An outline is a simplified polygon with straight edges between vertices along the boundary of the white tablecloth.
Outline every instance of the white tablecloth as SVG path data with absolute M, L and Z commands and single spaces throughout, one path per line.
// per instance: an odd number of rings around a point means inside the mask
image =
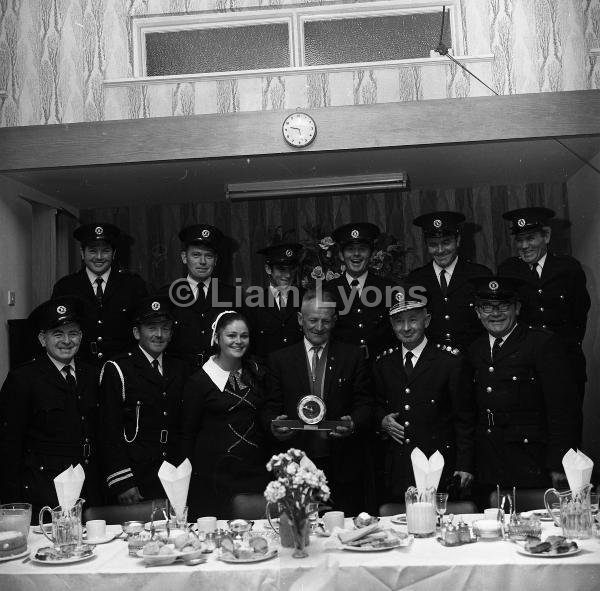
M 289 589 L 296 591 L 345 590 L 376 591 L 389 589 L 487 591 L 528 590 L 600 591 L 600 540 L 595 538 L 578 542 L 583 551 L 570 557 L 542 558 L 519 555 L 513 542 L 491 541 L 451 548 L 442 547 L 434 538 L 415 540 L 410 547 L 375 553 L 359 553 L 323 548 L 324 538 L 311 537 L 308 559 L 293 559 L 289 549 L 282 549 L 276 559 L 254 564 L 227 564 L 219 561 L 215 552 L 205 564 L 189 567 L 179 563 L 163 567 L 146 567 L 141 559 L 129 557 L 126 542 L 118 540 L 96 547 L 96 556 L 84 562 L 62 566 L 40 565 L 21 559 L 0 563 L 0 591 L 38 590 L 43 591 L 73 590 L 114 591 L 121 590 L 167 591 L 196 589 L 249 591 Z M 43 536 L 31 532 L 29 540 L 32 551 L 49 543 Z M 552 525 L 544 525 L 543 537 L 560 531 Z

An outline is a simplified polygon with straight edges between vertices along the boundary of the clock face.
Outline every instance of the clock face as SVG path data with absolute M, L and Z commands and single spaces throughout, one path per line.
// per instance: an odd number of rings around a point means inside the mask
M 315 139 L 317 130 L 315 121 L 308 114 L 298 112 L 290 115 L 284 120 L 282 130 L 285 141 L 292 146 L 297 147 L 304 147 L 308 145 Z

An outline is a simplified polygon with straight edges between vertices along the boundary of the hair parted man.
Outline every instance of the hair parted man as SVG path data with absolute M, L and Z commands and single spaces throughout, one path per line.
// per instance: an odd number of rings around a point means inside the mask
M 590 298 L 586 285 L 586 276 L 579 262 L 570 256 L 553 254 L 549 249 L 551 234 L 549 221 L 556 213 L 550 209 L 541 207 L 529 207 L 506 212 L 503 217 L 511 222 L 511 230 L 518 253 L 518 257 L 511 257 L 501 263 L 498 269 L 499 274 L 520 277 L 523 281 L 519 289 L 519 296 L 522 303 L 521 321 L 530 326 L 546 328 L 556 333 L 564 347 L 577 384 L 577 395 L 582 406 L 587 381 L 586 362 L 582 347 L 582 343 L 586 329 L 588 312 L 590 308 Z
M 263 416 L 266 428 L 270 428 L 275 438 L 303 449 L 319 468 L 325 471 L 332 493 L 331 501 L 334 507 L 354 516 L 364 509 L 364 490 L 366 477 L 364 435 L 371 428 L 373 403 L 369 373 L 361 349 L 353 345 L 331 339 L 336 320 L 335 299 L 328 293 L 309 290 L 304 294 L 298 320 L 305 336 L 300 342 L 270 354 L 268 360 L 267 387 L 267 399 Z M 337 426 L 334 431 L 292 431 L 287 427 L 276 427 L 271 424 L 272 419 L 298 418 L 297 405 L 301 398 L 310 394 L 321 398 L 326 406 L 325 420 L 348 420 L 350 426 Z

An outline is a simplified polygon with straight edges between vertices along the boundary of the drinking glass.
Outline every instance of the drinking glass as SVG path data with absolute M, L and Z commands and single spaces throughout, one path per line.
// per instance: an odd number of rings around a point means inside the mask
M 307 515 L 309 523 L 310 529 L 310 533 L 313 534 L 317 528 L 318 520 L 319 515 L 318 514 L 319 502 L 312 502 L 307 504 Z
M 590 507 L 592 515 L 595 518 L 598 513 L 599 509 L 600 495 L 599 493 L 591 493 L 590 496 Z
M 440 528 L 443 524 L 443 517 L 447 509 L 448 493 L 435 493 L 435 507 L 439 518 Z

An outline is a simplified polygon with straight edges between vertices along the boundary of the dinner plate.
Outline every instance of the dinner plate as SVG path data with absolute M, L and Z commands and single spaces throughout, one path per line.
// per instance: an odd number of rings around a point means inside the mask
M 528 556 L 544 558 L 556 558 L 565 557 L 577 554 L 581 551 L 581 547 L 572 548 L 567 552 L 555 554 L 551 554 L 546 552 L 542 553 L 534 553 L 528 550 L 524 546 L 517 545 L 517 553 Z
M 351 546 L 342 544 L 341 548 L 348 551 L 361 552 L 378 552 L 390 550 L 400 547 L 406 547 L 410 545 L 414 538 L 412 535 L 405 538 L 401 538 L 395 543 L 393 545 L 381 547 L 361 546 Z
M 0 557 L 0 562 L 3 562 L 24 557 L 29 554 L 30 551 L 27 547 L 26 549 L 19 553 L 14 555 L 2 557 Z
M 59 560 L 43 560 L 36 558 L 35 553 L 36 552 L 32 552 L 30 558 L 31 562 L 38 564 L 45 565 L 49 565 L 58 566 L 62 565 L 75 563 L 87 560 L 93 558 L 97 555 L 93 552 L 83 556 L 74 556 L 67 558 Z
M 175 562 L 182 554 L 180 551 L 175 550 L 169 554 L 153 554 L 151 555 L 143 553 L 143 549 L 141 549 L 135 554 L 140 558 L 142 558 L 147 565 L 152 566 L 164 566 L 169 565 Z
M 221 552 L 218 557 L 221 561 L 234 564 L 241 563 L 253 563 L 265 561 L 270 559 L 276 557 L 278 553 L 277 549 L 273 549 L 265 554 L 256 554 L 255 556 L 242 558 L 235 558 L 230 555 Z
M 83 542 L 87 544 L 97 545 L 107 543 L 113 540 L 118 534 L 112 533 L 107 532 L 105 536 L 101 538 L 87 538 L 85 535 L 83 538 Z
M 391 522 L 397 524 L 401 525 L 405 525 L 407 524 L 407 520 L 405 512 L 391 517 Z

